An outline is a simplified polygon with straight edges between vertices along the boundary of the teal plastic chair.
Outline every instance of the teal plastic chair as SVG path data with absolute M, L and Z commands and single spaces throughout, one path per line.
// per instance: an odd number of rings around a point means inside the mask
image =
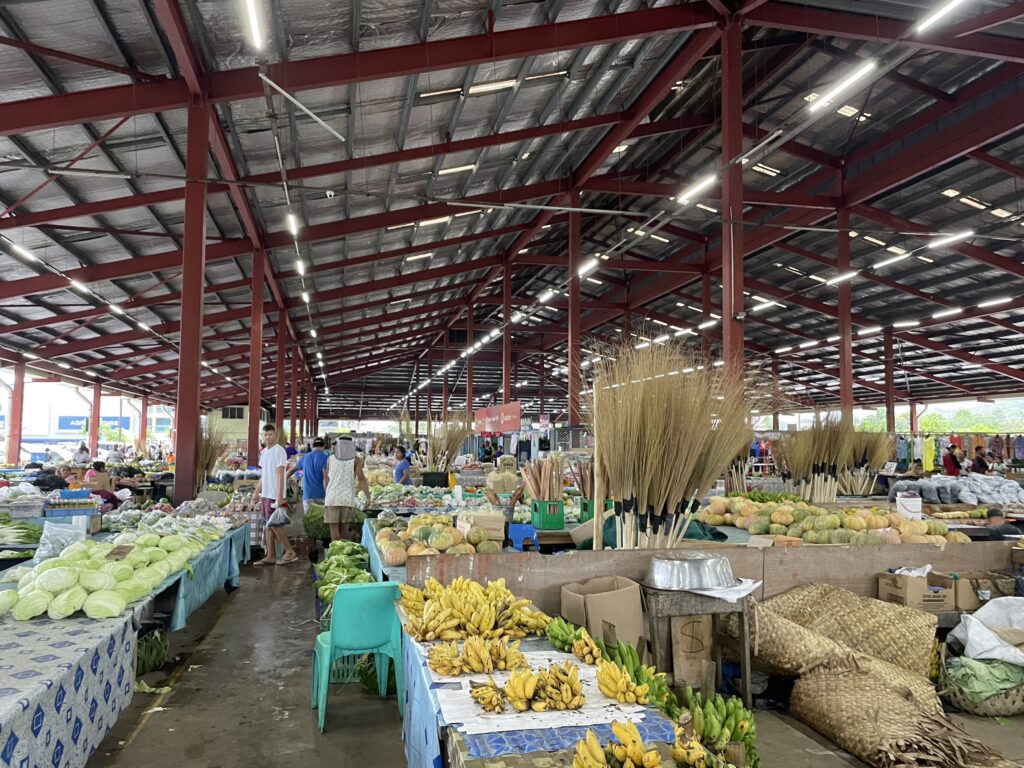
M 394 661 L 397 692 L 400 701 L 403 694 L 404 686 L 401 652 L 401 625 L 394 604 L 400 597 L 398 586 L 393 582 L 345 585 L 336 590 L 333 601 L 331 629 L 317 635 L 313 657 L 312 708 L 318 709 L 318 725 L 321 733 L 324 729 L 332 666 L 336 659 L 374 653 L 379 691 L 382 700 L 387 694 L 389 663 Z

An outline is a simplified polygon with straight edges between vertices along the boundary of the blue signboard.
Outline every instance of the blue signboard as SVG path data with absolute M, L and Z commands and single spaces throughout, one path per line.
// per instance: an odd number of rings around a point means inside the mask
M 58 416 L 57 431 L 72 432 L 83 432 L 86 428 L 88 419 L 84 416 Z
M 6 422 L 6 415 L 2 414 L 0 414 L 0 426 L 5 426 Z
M 118 429 L 129 430 L 131 420 L 129 416 L 101 416 L 100 420 L 101 424 L 114 429 Z

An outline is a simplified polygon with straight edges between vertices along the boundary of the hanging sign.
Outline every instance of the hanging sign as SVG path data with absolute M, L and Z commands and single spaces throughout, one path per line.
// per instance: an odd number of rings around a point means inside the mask
M 540 429 L 550 429 L 551 418 L 549 414 L 539 414 L 539 425 Z
M 515 401 L 506 404 L 475 410 L 475 423 L 476 431 L 481 434 L 490 433 L 501 433 L 518 432 L 521 425 L 521 401 Z

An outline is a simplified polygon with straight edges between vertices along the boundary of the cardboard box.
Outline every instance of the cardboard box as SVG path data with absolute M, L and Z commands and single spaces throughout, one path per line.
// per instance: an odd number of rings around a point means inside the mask
M 926 612 L 938 613 L 955 611 L 956 606 L 955 592 L 950 580 L 946 577 L 935 574 L 928 574 L 928 579 L 888 573 L 878 575 L 878 596 L 880 600 L 898 604 Z
M 464 535 L 474 526 L 483 528 L 487 533 L 488 539 L 500 542 L 505 541 L 505 518 L 502 513 L 488 512 L 459 513 L 456 526 Z
M 1015 580 L 1012 576 L 988 571 L 959 572 L 959 580 L 953 580 L 946 577 L 951 584 L 955 585 L 956 609 L 962 611 L 973 611 L 978 609 L 988 600 L 1004 596 L 1013 596 L 1015 592 Z
M 586 582 L 577 582 L 563 585 L 561 589 L 561 615 L 568 621 L 579 626 L 585 626 L 592 637 L 608 639 L 613 635 L 615 639 L 635 645 L 640 638 L 646 636 L 640 586 L 637 582 L 622 576 L 596 577 Z

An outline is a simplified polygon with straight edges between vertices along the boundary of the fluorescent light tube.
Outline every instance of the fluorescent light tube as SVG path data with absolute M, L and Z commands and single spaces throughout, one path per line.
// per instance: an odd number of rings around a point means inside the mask
M 974 230 L 967 230 L 953 234 L 930 241 L 926 246 L 931 249 L 937 248 L 972 237 L 974 234 Z
M 791 351 L 794 348 L 791 346 L 785 346 L 777 349 L 775 351 L 776 354 L 780 354 Z
M 432 258 L 433 252 L 428 252 L 428 253 L 409 256 L 406 259 L 407 262 L 415 261 Z
M 899 262 L 905 259 L 909 258 L 909 254 L 903 254 L 886 259 L 873 265 L 873 268 L 876 269 L 882 268 Z
M 301 294 L 302 301 L 307 304 L 310 302 L 310 297 L 308 293 L 309 292 L 303 291 Z
M 113 313 L 117 315 L 123 315 L 124 311 L 119 305 L 115 304 L 109 304 L 108 309 Z
M 915 327 L 920 325 L 920 321 L 916 320 L 907 320 L 893 323 L 893 328 L 906 328 Z
M 951 308 L 937 312 L 932 315 L 932 318 L 937 319 L 954 315 L 962 313 L 964 309 L 958 308 Z
M 919 23 L 915 29 L 916 33 L 920 33 L 937 23 L 966 1 L 967 0 L 948 0 L 950 1 L 941 6 Z
M 435 224 L 447 222 L 451 219 L 451 216 L 443 216 L 435 218 L 420 221 L 419 224 L 421 226 L 427 226 Z M 404 226 L 412 226 L 410 225 L 401 225 Z
M 316 357 L 321 360 L 323 359 L 323 355 L 322 353 L 318 351 L 316 354 Z
M 555 292 L 549 289 L 541 293 L 538 299 L 539 303 L 543 304 L 550 300 L 554 296 Z
M 511 318 L 511 323 L 516 324 L 520 323 L 524 319 L 524 315 L 519 312 L 514 313 Z
M 89 288 L 79 281 L 70 278 L 69 282 L 72 288 L 78 291 L 83 293 L 88 292 Z
M 669 334 L 663 334 L 653 339 L 654 343 L 661 344 L 669 340 L 670 337 Z
M 481 83 L 470 86 L 468 93 L 471 95 L 475 95 L 503 90 L 516 86 L 517 79 L 511 79 Z
M 297 260 L 295 263 L 296 270 L 301 277 L 305 274 L 305 269 L 304 264 L 301 260 Z
M 475 168 L 475 164 L 466 164 L 464 165 L 441 169 L 437 173 L 438 176 L 442 176 L 455 174 L 470 171 Z
M 819 98 L 813 101 L 808 108 L 811 113 L 819 111 L 823 107 L 829 104 L 841 93 L 847 90 L 859 81 L 868 75 L 876 68 L 877 64 L 874 60 L 868 60 L 837 83 Z
M 120 179 L 132 179 L 130 174 L 114 171 L 107 171 L 96 169 L 58 168 L 49 168 L 45 170 L 49 175 L 62 176 L 98 177 Z
M 598 260 L 592 258 L 578 267 L 578 275 L 582 277 L 596 269 L 598 265 Z
M 882 330 L 882 326 L 876 326 L 872 327 L 861 329 L 857 331 L 857 335 L 860 336 L 876 333 Z
M 293 237 L 298 235 L 299 228 L 297 219 L 291 212 L 287 216 L 287 224 L 289 232 L 291 233 Z
M 317 338 L 317 333 L 315 329 L 311 329 L 310 332 L 311 337 L 313 338 Z
M 451 88 L 427 92 L 422 92 L 419 94 L 420 98 L 429 98 L 438 96 L 455 94 L 461 92 L 461 88 L 455 87 L 456 88 Z
M 699 324 L 697 327 L 702 330 L 712 327 L 717 324 L 717 320 L 708 320 Z
M 849 272 L 838 275 L 825 281 L 827 285 L 834 285 L 851 279 L 859 274 L 858 270 Z
M 817 345 L 820 342 L 816 340 L 811 340 L 813 341 L 808 341 L 800 344 L 799 347 L 802 349 L 810 348 Z
M 688 203 L 691 199 L 714 184 L 717 179 L 716 175 L 712 174 L 697 182 L 689 188 L 685 190 L 676 198 L 677 202 L 684 204 Z
M 263 40 L 256 7 L 256 0 L 244 0 L 249 22 L 251 39 L 253 46 L 260 50 L 263 46 Z
M 989 307 L 1003 304 L 1007 303 L 1011 301 L 1011 297 L 1004 297 L 995 299 L 988 300 L 978 304 L 978 308 L 985 308 Z

